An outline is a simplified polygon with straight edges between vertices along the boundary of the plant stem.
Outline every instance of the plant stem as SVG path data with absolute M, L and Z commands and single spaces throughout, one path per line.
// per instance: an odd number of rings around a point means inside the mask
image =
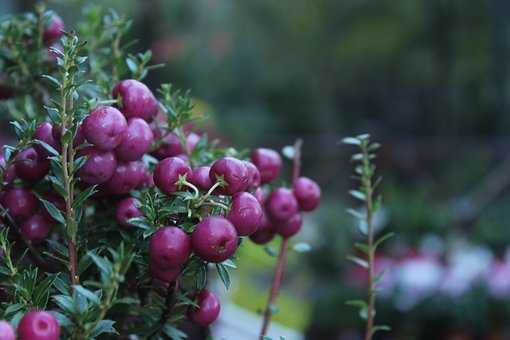
M 288 243 L 288 238 L 282 238 L 276 266 L 269 297 L 263 313 L 263 321 L 259 337 L 260 340 L 262 340 L 267 333 L 273 312 L 281 285 L 281 282 L 285 268 L 286 262 Z M 292 179 L 293 183 L 299 178 L 301 167 L 301 153 L 302 139 L 297 139 L 294 145 L 294 152 L 292 174 Z
M 172 310 L 175 303 L 174 297 L 177 286 L 176 282 L 171 282 L 173 283 L 169 283 L 165 300 L 165 308 L 162 313 L 157 326 L 147 337 L 149 339 L 159 334 L 165 325 L 167 321 L 170 316 Z

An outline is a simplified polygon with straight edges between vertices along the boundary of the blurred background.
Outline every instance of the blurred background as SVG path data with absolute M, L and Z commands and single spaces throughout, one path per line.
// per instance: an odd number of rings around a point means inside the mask
M 83 7 L 97 2 L 135 20 L 131 38 L 138 38 L 135 50 L 152 49 L 154 62 L 167 64 L 146 79 L 153 88 L 166 81 L 192 90 L 201 109 L 211 114 L 207 123 L 224 139 L 242 148 L 262 146 L 280 149 L 301 136 L 304 140 L 304 174 L 318 180 L 323 189 L 324 200 L 320 209 L 309 216 L 297 241 L 307 241 L 313 249 L 306 254 L 291 253 L 276 318 L 287 339 L 359 339 L 362 324 L 353 308 L 345 305 L 346 300 L 364 295 L 365 275 L 345 260 L 359 234 L 354 221 L 343 211 L 354 204 L 345 193 L 352 187 L 350 155 L 354 150 L 338 143 L 342 137 L 367 132 L 384 145 L 376 162 L 385 179 L 381 188 L 384 199 L 383 209 L 377 217 L 378 228 L 395 231 L 397 235 L 383 247 L 377 265 L 387 271 L 378 304 L 377 319 L 392 326 L 393 332 L 378 336 L 382 339 L 509 339 L 510 299 L 510 156 L 508 152 L 510 124 L 510 2 L 506 0 L 342 0 L 265 0 L 249 1 L 205 0 L 141 0 L 63 1 L 49 1 L 71 29 Z M 258 247 L 245 245 L 229 297 L 233 303 L 224 309 L 219 332 L 256 332 L 259 326 L 254 314 L 264 306 L 275 259 Z M 0 14 L 31 10 L 35 1 L 1 0 Z

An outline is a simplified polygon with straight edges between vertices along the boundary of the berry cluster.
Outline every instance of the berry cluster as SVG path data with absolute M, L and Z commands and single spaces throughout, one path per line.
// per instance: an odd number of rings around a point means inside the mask
M 60 327 L 56 319 L 49 313 L 44 311 L 32 310 L 24 315 L 18 324 L 17 331 L 18 339 L 23 340 L 58 340 L 60 337 Z M 0 323 L 0 340 L 16 340 L 16 335 L 14 329 L 7 321 L 1 320 Z

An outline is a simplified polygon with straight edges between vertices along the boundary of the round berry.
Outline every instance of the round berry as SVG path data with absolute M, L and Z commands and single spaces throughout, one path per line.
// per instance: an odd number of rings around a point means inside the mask
M 209 175 L 210 171 L 210 167 L 206 166 L 202 166 L 193 169 L 192 177 L 190 178 L 190 182 L 196 186 L 200 189 L 206 191 L 208 191 L 212 186 L 213 185 Z
M 0 320 L 0 340 L 16 340 L 16 336 L 13 328 L 8 322 L 4 320 Z
M 49 20 L 49 21 L 44 29 L 43 34 L 43 40 L 46 42 L 50 42 L 54 40 L 58 39 L 63 35 L 62 31 L 64 28 L 64 23 L 62 19 L 57 15 L 53 14 Z
M 92 147 L 88 147 L 81 150 L 79 154 L 88 158 L 85 163 L 78 171 L 79 178 L 84 182 L 91 185 L 105 183 L 113 176 L 117 167 L 117 161 L 113 151 L 105 151 Z
M 219 300 L 215 294 L 206 289 L 204 289 L 198 294 L 197 298 L 197 302 L 198 308 L 194 308 L 192 307 L 188 313 L 188 316 L 192 322 L 200 326 L 205 327 L 211 324 L 217 319 L 220 312 L 220 304 Z
M 218 193 L 228 195 L 232 195 L 238 192 L 246 190 L 248 186 L 248 172 L 244 163 L 236 158 L 230 157 L 224 157 L 214 162 L 210 170 L 210 180 L 214 183 L 221 179 L 224 185 L 217 190 Z
M 256 188 L 260 186 L 261 182 L 261 178 L 260 173 L 258 169 L 253 163 L 248 161 L 244 161 L 245 166 L 248 172 L 248 180 L 249 184 L 248 187 L 251 188 Z
M 300 210 L 305 211 L 311 211 L 315 209 L 319 205 L 321 197 L 321 191 L 319 185 L 314 181 L 306 177 L 299 177 L 295 182 L 293 186 L 293 193 L 296 198 L 299 205 Z
M 35 211 L 38 207 L 38 201 L 31 191 L 23 188 L 12 188 L 5 193 L 2 197 L 2 203 L 7 210 L 9 214 L 13 219 L 17 221 L 21 221 L 31 216 Z
M 222 262 L 232 256 L 237 248 L 238 242 L 238 236 L 235 227 L 225 218 L 217 216 L 212 216 L 204 219 L 197 225 L 192 235 L 192 243 L 194 252 L 202 259 L 209 262 Z
M 16 172 L 17 176 L 27 182 L 33 183 L 37 182 L 42 179 L 48 174 L 50 168 L 50 164 L 48 159 L 43 159 L 32 146 L 16 155 L 15 160 L 16 168 Z
M 150 273 L 152 277 L 153 278 L 157 280 L 163 281 L 165 283 L 169 283 L 175 281 L 179 276 L 182 270 L 181 266 L 177 267 L 161 268 L 156 265 L 151 261 L 150 266 Z
M 231 209 L 227 217 L 229 221 L 233 224 L 236 229 L 239 236 L 245 236 L 253 234 L 258 228 L 261 222 L 263 212 L 260 204 L 256 198 L 252 194 L 245 192 L 241 192 L 234 195 L 232 199 Z
M 6 170 L 5 168 L 7 164 L 4 156 L 0 154 L 0 170 L 3 174 L 3 180 L 6 185 L 11 185 L 14 180 L 17 176 L 15 165 L 13 162 Z
M 300 213 L 296 214 L 286 221 L 278 223 L 275 228 L 278 234 L 285 238 L 291 237 L 299 232 L 302 226 L 303 220 L 302 222 L 302 217 Z
M 83 131 L 86 139 L 100 149 L 105 150 L 112 150 L 120 144 L 122 140 L 122 135 L 127 127 L 127 121 L 120 111 L 113 107 L 109 106 L 97 106 L 85 119 L 83 123 Z
M 138 117 L 148 121 L 152 120 L 153 116 L 158 112 L 158 102 L 149 88 L 145 84 L 133 79 L 127 79 L 119 82 L 113 89 L 112 96 L 119 99 L 119 103 L 118 106 L 126 118 Z
M 129 219 L 142 216 L 144 215 L 140 209 L 140 202 L 136 198 L 132 197 L 128 197 L 118 202 L 116 210 L 116 219 L 119 224 L 126 227 L 130 227 L 133 225 L 128 222 Z
M 266 207 L 269 217 L 277 221 L 285 221 L 289 219 L 298 212 L 298 204 L 294 196 L 292 191 L 286 188 L 277 188 L 270 194 L 266 202 Z
M 138 187 L 141 188 L 153 187 L 154 186 L 154 182 L 153 173 L 146 167 L 144 167 L 142 179 Z
M 139 186 L 143 179 L 146 170 L 144 163 L 140 161 L 135 161 L 131 162 L 118 163 L 117 167 L 112 177 L 108 181 L 104 183 L 104 189 L 109 193 L 115 195 L 120 195 L 125 194 Z
M 180 266 L 187 261 L 191 253 L 191 241 L 189 236 L 181 229 L 177 227 L 164 227 L 159 229 L 156 233 L 152 235 L 149 245 L 149 252 L 152 263 L 159 268 L 167 269 L 167 268 Z
M 178 155 L 183 154 L 185 151 L 182 146 L 181 142 L 178 136 L 174 133 L 170 132 L 162 139 L 162 143 L 155 152 L 155 156 L 159 158 L 174 157 Z M 193 151 L 200 138 L 200 136 L 192 132 L 187 135 L 186 140 L 186 144 L 189 152 Z
M 60 327 L 56 319 L 48 312 L 36 310 L 32 310 L 23 316 L 18 326 L 18 335 L 20 340 L 58 340 L 60 337 Z
M 265 190 L 260 187 L 258 187 L 253 193 L 254 197 L 258 200 L 261 205 L 263 205 L 265 201 L 266 194 Z
M 23 235 L 26 239 L 31 241 L 34 243 L 39 243 L 45 239 L 46 239 L 49 234 L 50 230 L 50 225 L 48 221 L 43 214 L 35 214 L 20 224 L 20 230 Z
M 61 147 L 57 139 L 54 138 L 53 133 L 53 125 L 48 122 L 41 122 L 37 127 L 34 134 L 34 139 L 44 142 L 52 147 L 57 151 L 60 151 Z M 40 156 L 50 156 L 49 152 L 42 146 L 39 144 L 35 144 L 34 147 Z
M 278 175 L 281 169 L 282 165 L 282 160 L 279 154 L 275 151 L 271 149 L 262 148 L 258 148 L 253 151 L 251 155 L 251 159 L 253 163 L 258 169 L 260 173 L 261 179 L 261 183 L 263 184 L 272 182 Z
M 127 128 L 123 133 L 121 142 L 115 150 L 117 156 L 120 160 L 127 161 L 132 161 L 140 159 L 149 149 L 154 139 L 152 131 L 146 121 L 140 118 L 131 118 L 128 122 Z
M 157 165 L 154 172 L 154 181 L 157 187 L 165 194 L 169 195 L 179 190 L 179 186 L 177 183 L 179 179 L 179 176 L 185 176 L 189 180 L 192 176 L 192 171 L 188 164 L 180 158 L 176 157 L 169 157 L 171 158 L 166 158 L 160 161 Z
M 265 213 L 264 213 L 262 217 L 261 222 L 257 231 L 251 235 L 250 236 L 250 240 L 251 240 L 255 243 L 260 245 L 265 244 L 269 242 L 274 238 L 275 234 L 275 229 L 271 221 Z

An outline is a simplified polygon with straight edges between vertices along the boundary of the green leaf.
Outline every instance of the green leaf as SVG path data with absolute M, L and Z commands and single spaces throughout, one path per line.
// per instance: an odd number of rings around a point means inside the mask
M 373 327 L 372 334 L 374 334 L 379 331 L 391 331 L 391 327 L 387 325 L 376 325 Z
M 361 201 L 365 201 L 366 199 L 366 195 L 360 191 L 356 190 L 350 190 L 349 193 L 351 196 Z
M 227 267 L 235 269 L 237 269 L 237 267 L 235 263 L 230 259 L 228 259 L 224 261 L 223 260 L 222 264 Z
M 277 257 L 278 255 L 277 251 L 272 247 L 268 245 L 264 247 L 264 251 L 269 255 L 273 257 Z
M 59 156 L 59 154 L 57 150 L 56 150 L 50 145 L 41 140 L 35 140 L 34 142 L 40 145 L 49 153 L 54 156 Z
M 370 250 L 368 249 L 370 249 L 368 245 L 361 243 L 355 243 L 354 246 L 356 248 L 364 253 L 368 255 Z
M 51 216 L 54 219 L 60 223 L 64 225 L 65 225 L 65 221 L 64 217 L 59 209 L 52 203 L 38 196 L 43 205 L 48 212 Z
M 342 143 L 350 145 L 357 145 L 355 146 L 361 145 L 361 143 L 359 139 L 351 137 L 347 137 L 342 139 Z
M 165 325 L 162 330 L 164 334 L 170 338 L 172 340 L 182 340 L 187 338 L 187 335 L 183 332 L 181 331 L 177 328 L 169 324 L 165 324 Z
M 308 243 L 304 242 L 300 242 L 295 244 L 294 243 L 293 250 L 299 253 L 305 253 L 311 251 L 312 248 L 311 247 Z
M 102 320 L 97 323 L 96 327 L 92 330 L 91 335 L 92 339 L 104 333 L 113 334 L 119 334 L 113 326 L 116 322 L 112 320 Z
M 75 307 L 73 299 L 70 296 L 66 295 L 53 295 L 52 298 L 59 308 L 66 312 L 66 313 L 71 314 L 75 313 Z
M 365 260 L 355 256 L 350 255 L 346 257 L 348 258 L 347 259 L 360 266 L 364 268 L 368 268 L 368 262 Z
M 395 235 L 395 233 L 394 232 L 390 232 L 382 236 L 378 239 L 376 240 L 374 244 L 374 247 L 376 250 L 378 246 Z
M 75 209 L 78 207 L 82 206 L 83 203 L 89 198 L 97 192 L 96 187 L 98 186 L 96 185 L 89 187 L 77 195 L 73 203 L 73 208 Z
M 93 292 L 87 289 L 80 285 L 74 285 L 73 287 L 77 293 L 81 294 L 82 295 L 95 304 L 99 306 L 100 302 L 99 296 L 98 296 Z
M 52 83 L 57 88 L 61 87 L 61 83 L 55 78 L 49 75 L 42 75 L 41 77 L 44 79 L 46 79 Z
M 229 289 L 231 285 L 231 280 L 230 275 L 226 266 L 220 263 L 215 265 L 219 276 L 223 283 L 227 291 Z

